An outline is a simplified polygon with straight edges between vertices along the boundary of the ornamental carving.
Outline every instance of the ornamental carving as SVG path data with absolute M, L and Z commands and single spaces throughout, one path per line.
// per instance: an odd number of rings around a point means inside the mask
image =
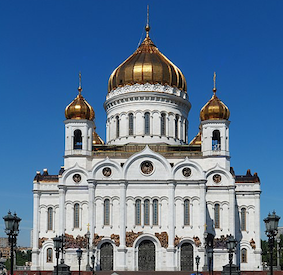
M 201 242 L 199 238 L 200 237 L 194 236 L 193 239 L 195 243 L 195 244 L 198 248 L 201 244 Z
M 109 176 L 113 173 L 112 172 L 110 167 L 106 167 L 104 168 L 103 168 L 102 172 L 105 177 L 111 177 Z
M 78 235 L 75 239 L 73 235 L 65 234 L 65 246 L 66 250 L 68 248 L 87 248 L 88 239 L 84 236 L 82 236 Z
M 141 232 L 134 233 L 133 231 L 130 232 L 126 232 L 126 246 L 128 247 L 132 247 L 134 242 L 136 239 L 138 237 L 143 233 Z
M 226 243 L 228 239 L 228 235 L 224 236 L 225 235 L 221 235 L 220 238 L 215 238 L 214 241 L 214 248 L 225 249 L 227 248 L 227 243 Z
M 151 161 L 143 161 L 141 164 L 141 169 L 142 173 L 148 175 L 152 173 L 153 171 L 153 165 Z
M 111 237 L 111 241 L 112 239 L 117 247 L 120 246 L 120 239 L 119 235 L 112 234 L 110 237 Z
M 221 181 L 221 175 L 217 174 L 216 173 L 213 177 L 213 181 L 216 183 L 220 183 Z
M 75 183 L 79 183 L 81 180 L 81 175 L 79 174 L 74 174 L 73 176 L 73 180 Z
M 176 234 L 174 241 L 174 245 L 177 246 L 178 246 L 181 240 L 181 237 L 178 237 Z
M 253 250 L 254 249 L 255 250 L 256 249 L 256 245 L 254 239 L 253 241 L 253 237 L 250 241 L 250 244 Z
M 99 235 L 95 233 L 93 239 L 93 243 L 92 241 L 93 246 L 97 246 L 100 241 L 101 241 L 104 236 L 99 236 Z
M 185 167 L 184 169 L 183 167 L 182 174 L 186 177 L 190 177 L 191 175 L 191 169 L 189 167 Z
M 162 247 L 167 248 L 168 246 L 168 236 L 167 232 L 163 232 L 159 233 L 155 233 L 155 235 L 159 240 L 161 244 Z
M 44 237 L 40 238 L 39 237 L 38 247 L 41 248 L 42 248 L 43 244 L 47 239 L 48 241 L 48 238 Z

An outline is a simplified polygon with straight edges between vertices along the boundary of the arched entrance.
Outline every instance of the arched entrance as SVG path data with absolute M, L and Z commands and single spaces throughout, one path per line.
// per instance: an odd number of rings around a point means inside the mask
M 181 247 L 181 271 L 192 271 L 193 269 L 193 246 L 189 243 L 184 243 Z
M 148 240 L 145 240 L 141 242 L 138 249 L 138 269 L 139 271 L 143 270 L 147 270 L 147 271 L 151 270 L 155 270 L 155 246 L 153 242 Z
M 100 252 L 100 270 L 113 270 L 113 247 L 111 243 L 107 242 L 101 245 Z

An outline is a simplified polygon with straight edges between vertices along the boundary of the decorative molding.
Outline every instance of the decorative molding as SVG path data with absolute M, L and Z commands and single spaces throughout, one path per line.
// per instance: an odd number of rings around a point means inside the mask
M 222 249 L 226 249 L 227 247 L 227 241 L 229 237 L 227 234 L 226 237 L 223 235 L 221 235 L 220 238 L 215 238 L 214 241 L 214 248 Z
M 39 237 L 38 246 L 39 249 L 42 248 L 43 244 L 47 239 L 48 241 L 48 238 L 44 237 L 40 238 Z
M 87 248 L 87 243 L 88 241 L 86 237 L 84 236 L 77 235 L 77 236 L 75 239 L 73 235 L 70 235 L 66 233 L 65 236 L 65 247 L 66 249 L 71 248 Z
M 255 250 L 256 249 L 256 245 L 254 239 L 253 241 L 253 237 L 250 241 L 250 244 L 253 250 L 254 249 Z
M 155 235 L 159 240 L 162 247 L 167 248 L 168 246 L 168 236 L 167 232 L 162 232 L 160 233 L 155 233 Z
M 198 248 L 201 244 L 201 242 L 199 238 L 200 237 L 194 236 L 193 239 L 195 243 L 195 244 Z
M 178 237 L 176 234 L 174 241 L 174 246 L 178 246 L 181 240 L 181 237 Z
M 99 236 L 99 235 L 95 233 L 93 239 L 93 243 L 92 241 L 93 246 L 97 246 L 100 241 L 105 237 L 103 236 Z
M 144 233 L 142 232 L 138 232 L 136 233 L 132 231 L 128 232 L 126 232 L 126 246 L 129 247 L 133 247 L 133 244 L 136 239 L 141 235 Z
M 119 247 L 120 245 L 120 236 L 115 234 L 113 234 L 110 236 L 111 240 L 113 240 L 116 246 Z

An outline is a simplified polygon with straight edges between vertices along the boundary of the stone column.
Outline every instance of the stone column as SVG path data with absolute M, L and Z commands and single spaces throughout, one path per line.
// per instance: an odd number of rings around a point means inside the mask
M 59 187 L 59 235 L 65 234 L 65 218 L 66 220 L 65 211 L 65 190 L 63 185 L 57 187 Z
M 199 191 L 200 201 L 199 212 L 199 216 L 200 234 L 200 238 L 203 238 L 202 242 L 203 246 L 205 245 L 204 234 L 207 225 L 206 224 L 206 189 L 205 182 L 201 182 L 199 185 L 200 190 Z
M 235 232 L 235 183 L 233 180 L 233 186 L 230 186 L 229 191 L 229 224 L 230 234 L 231 234 L 235 237 L 236 237 Z M 234 252 L 233 263 L 236 264 L 237 262 L 237 256 Z M 235 253 L 237 250 L 236 248 Z M 221 220 L 220 221 L 221 223 Z
M 88 201 L 88 219 L 90 235 L 90 247 L 92 247 L 92 244 L 95 227 L 95 215 L 94 206 L 95 190 L 96 184 L 95 180 L 91 179 L 89 179 L 87 180 L 88 184 L 88 192 L 89 196 Z

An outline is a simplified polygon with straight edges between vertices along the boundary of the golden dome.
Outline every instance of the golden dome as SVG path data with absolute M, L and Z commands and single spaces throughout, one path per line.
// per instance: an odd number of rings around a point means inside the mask
M 120 87 L 127 85 L 140 84 L 146 84 L 144 83 L 167 85 L 174 87 L 176 87 L 181 90 L 187 91 L 186 80 L 180 69 L 176 66 L 166 57 L 161 53 L 151 40 L 149 36 L 149 24 L 146 27 L 146 37 L 142 43 L 134 53 L 126 60 L 119 66 L 114 70 L 109 79 L 108 88 L 108 92 Z
M 84 98 L 81 94 L 82 91 L 81 84 L 80 84 L 78 89 L 79 93 L 75 99 L 66 107 L 65 111 L 65 115 L 66 119 L 82 119 L 93 120 L 95 116 L 94 110 L 93 109 L 90 105 Z M 81 74 L 80 76 L 80 82 L 81 80 Z
M 213 89 L 213 93 L 214 93 L 212 97 L 205 105 L 201 110 L 200 113 L 200 117 L 201 121 L 208 120 L 228 120 L 230 115 L 230 112 L 228 108 L 216 95 L 216 88 Z

